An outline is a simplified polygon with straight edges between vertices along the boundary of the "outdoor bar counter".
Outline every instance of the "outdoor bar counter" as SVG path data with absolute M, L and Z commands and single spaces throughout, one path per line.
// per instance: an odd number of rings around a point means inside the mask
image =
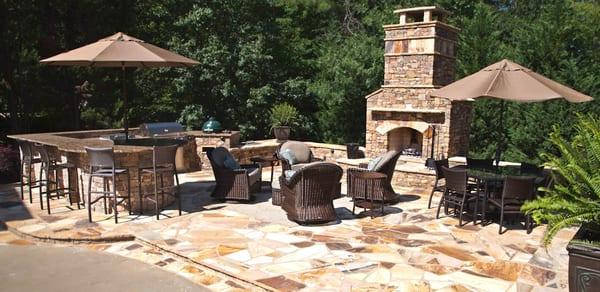
M 137 170 L 139 166 L 152 166 L 152 146 L 115 145 L 110 139 L 102 139 L 101 137 L 124 132 L 122 129 L 111 129 L 109 130 L 94 130 L 65 132 L 12 135 L 7 137 L 17 140 L 23 140 L 48 146 L 49 154 L 56 160 L 73 164 L 77 168 L 69 174 L 71 179 L 70 185 L 76 189 L 77 193 L 71 198 L 73 202 L 81 202 L 81 190 L 87 195 L 89 176 L 89 161 L 85 149 L 87 147 L 114 147 L 116 167 L 128 168 L 130 173 L 131 196 L 132 206 L 123 205 L 128 210 L 139 211 L 138 175 Z M 183 170 L 197 170 L 201 168 L 200 158 L 197 154 L 196 141 L 191 134 L 189 140 L 179 148 L 184 162 Z M 146 173 L 142 175 L 142 191 L 147 192 L 153 191 L 152 176 Z M 116 184 L 117 194 L 126 196 L 126 176 L 118 176 Z M 92 184 L 92 190 L 102 190 L 102 179 L 95 178 Z M 100 200 L 92 206 L 92 210 L 103 211 L 103 200 Z M 169 196 L 165 196 L 165 201 L 160 203 L 159 208 L 173 203 L 174 199 Z M 172 186 L 174 182 L 174 177 L 164 177 L 164 186 Z M 144 201 L 144 210 L 154 210 L 154 203 Z M 35 177 L 39 175 L 38 165 L 34 172 Z M 67 177 L 66 171 L 58 176 Z M 113 188 L 112 182 L 109 187 Z M 132 129 L 134 134 L 136 129 Z

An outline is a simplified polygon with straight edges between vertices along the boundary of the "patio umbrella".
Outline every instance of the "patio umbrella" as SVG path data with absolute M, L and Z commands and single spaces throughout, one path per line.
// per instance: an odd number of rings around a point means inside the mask
M 123 119 L 126 141 L 128 138 L 128 102 L 125 85 L 126 73 L 126 68 L 132 67 L 137 68 L 178 67 L 187 67 L 199 64 L 199 62 L 158 47 L 120 32 L 113 35 L 82 47 L 68 51 L 46 59 L 41 60 L 40 62 L 48 65 L 71 66 L 112 67 L 122 68 L 122 94 L 124 105 L 124 115 Z
M 504 59 L 479 71 L 432 92 L 430 96 L 441 97 L 457 101 L 472 100 L 478 98 L 494 98 L 502 100 L 501 111 L 501 115 L 499 128 L 503 128 L 503 124 L 505 107 L 504 101 L 511 101 L 527 103 L 534 102 L 540 102 L 548 100 L 561 98 L 574 103 L 584 102 L 592 100 L 592 97 L 588 96 L 559 83 L 534 72 L 527 68 L 506 59 Z M 496 154 L 496 160 L 499 162 L 500 146 Z

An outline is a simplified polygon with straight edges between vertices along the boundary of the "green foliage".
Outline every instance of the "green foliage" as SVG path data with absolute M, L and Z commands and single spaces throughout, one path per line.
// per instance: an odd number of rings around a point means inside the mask
M 181 112 L 179 119 L 176 121 L 185 126 L 187 130 L 193 130 L 201 128 L 206 116 L 204 112 L 202 107 L 198 105 L 187 105 Z
M 549 244 L 554 235 L 561 229 L 572 225 L 590 223 L 600 227 L 600 165 L 600 121 L 591 115 L 581 116 L 574 127 L 575 135 L 571 140 L 565 138 L 561 133 L 560 128 L 556 126 L 549 139 L 558 150 L 559 156 L 548 152 L 542 155 L 543 159 L 547 160 L 546 166 L 555 170 L 555 186 L 547 191 L 547 195 L 538 198 L 525 204 L 522 209 L 530 214 L 538 223 L 548 221 L 548 227 L 543 239 L 545 244 Z
M 272 127 L 284 126 L 288 126 L 293 127 L 297 125 L 299 119 L 299 115 L 297 109 L 291 105 L 287 103 L 283 103 L 275 105 L 271 108 L 269 113 Z
M 503 58 L 508 58 L 594 97 L 600 96 L 600 33 L 600 4 L 596 1 L 553 0 L 549 1 L 427 0 L 372 0 L 338 1 L 330 0 L 208 1 L 131 1 L 80 0 L 72 1 L 49 0 L 45 1 L 0 1 L 0 74 L 0 114 L 0 132 L 34 132 L 117 127 L 122 125 L 123 106 L 120 94 L 120 71 L 112 68 L 64 68 L 39 65 L 39 59 L 81 46 L 120 31 L 197 60 L 201 63 L 191 68 L 132 69 L 126 81 L 130 99 L 129 124 L 176 120 L 187 105 L 200 105 L 205 114 L 216 117 L 226 129 L 240 130 L 244 139 L 262 139 L 270 136 L 271 123 L 268 113 L 273 104 L 288 103 L 298 110 L 298 122 L 294 132 L 296 138 L 338 143 L 365 142 L 365 96 L 379 88 L 383 82 L 384 24 L 398 23 L 393 9 L 437 4 L 452 12 L 447 22 L 461 29 L 457 52 L 457 78 L 461 78 Z M 558 153 L 547 137 L 554 123 L 561 123 L 562 135 L 572 137 L 575 113 L 600 113 L 600 101 L 578 105 L 557 101 L 529 105 L 509 103 L 506 110 L 505 133 L 498 134 L 500 110 L 498 101 L 476 101 L 470 141 L 471 155 L 492 157 L 502 134 L 509 139 L 503 159 L 539 162 L 539 152 Z M 88 80 L 94 87 L 93 95 L 82 100 L 74 92 L 74 87 Z

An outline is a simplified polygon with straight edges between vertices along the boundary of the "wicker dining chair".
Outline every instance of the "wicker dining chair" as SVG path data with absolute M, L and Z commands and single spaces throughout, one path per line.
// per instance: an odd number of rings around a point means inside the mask
M 443 193 L 445 189 L 445 185 L 441 185 L 439 182 L 445 178 L 444 173 L 442 169 L 442 167 L 449 167 L 449 163 L 448 159 L 444 159 L 442 160 L 435 160 L 434 163 L 434 168 L 436 177 L 435 180 L 433 188 L 429 197 L 428 204 L 428 209 L 431 208 L 432 199 L 435 192 L 439 192 Z
M 505 214 L 519 214 L 525 216 L 525 226 L 527 230 L 527 233 L 530 233 L 532 228 L 533 223 L 530 215 L 527 215 L 520 210 L 525 201 L 533 199 L 536 191 L 535 177 L 509 176 L 505 178 L 503 191 L 501 198 L 492 198 L 488 199 L 489 204 L 492 204 L 500 209 L 499 234 L 502 234 L 502 230 Z
M 222 200 L 243 200 L 247 201 L 252 199 L 252 193 L 260 192 L 262 182 L 261 178 L 262 174 L 262 167 L 258 164 L 253 164 L 239 165 L 226 147 L 218 147 L 207 151 L 207 155 L 211 165 L 215 179 L 216 185 L 211 195 L 213 197 Z M 238 165 L 225 165 L 230 161 Z
M 294 172 L 290 177 L 280 176 L 280 182 L 281 190 L 284 196 L 283 200 L 282 207 L 286 212 L 289 220 L 304 224 L 328 222 L 338 220 L 333 205 L 333 201 L 336 195 L 336 189 L 343 174 L 342 168 L 335 164 L 327 162 L 313 162 Z
M 453 208 L 456 215 L 456 209 L 459 208 L 459 226 L 462 226 L 462 220 L 465 206 L 474 201 L 475 205 L 472 218 L 475 225 L 478 206 L 479 196 L 469 191 L 467 180 L 467 169 L 453 169 L 442 166 L 446 182 L 445 183 L 445 190 L 439 203 L 436 215 L 436 220 L 439 216 L 441 206 L 444 205 L 446 214 L 450 204 Z
M 372 171 L 379 172 L 387 175 L 385 183 L 381 186 L 383 190 L 376 189 L 374 193 L 384 193 L 384 198 L 383 203 L 394 203 L 398 201 L 400 197 L 394 190 L 391 184 L 396 164 L 400 155 L 400 152 L 392 150 L 384 154 L 376 165 L 371 170 L 367 169 L 367 165 L 363 164 L 358 168 L 349 168 L 347 171 L 347 192 L 349 197 L 353 197 L 362 196 L 365 188 L 365 181 L 354 175 L 359 172 Z M 369 193 L 369 197 L 375 195 Z

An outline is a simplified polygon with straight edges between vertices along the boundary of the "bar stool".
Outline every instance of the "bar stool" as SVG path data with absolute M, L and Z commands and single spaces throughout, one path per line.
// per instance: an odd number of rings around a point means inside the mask
M 128 205 L 131 210 L 131 200 L 130 177 L 128 169 L 124 168 L 116 168 L 114 160 L 114 152 L 113 148 L 93 148 L 85 147 L 90 162 L 87 200 L 88 216 L 89 222 L 92 222 L 92 213 L 91 208 L 92 204 L 102 199 L 104 200 L 104 213 L 108 215 L 107 204 L 107 199 L 113 198 L 113 207 L 115 223 L 118 223 L 118 214 L 117 205 L 121 204 L 126 200 L 128 201 Z M 120 175 L 126 175 L 127 179 L 127 196 L 118 196 L 116 190 L 116 178 Z M 103 191 L 92 191 L 92 182 L 94 177 L 99 177 L 103 179 Z M 91 196 L 92 193 L 103 195 L 92 201 Z M 113 188 L 111 191 L 109 183 L 111 179 L 113 183 Z M 129 211 L 130 216 L 131 215 L 132 211 Z
M 160 190 L 162 204 L 164 207 L 164 200 L 165 192 L 170 196 L 174 197 L 177 201 L 179 214 L 181 217 L 181 200 L 178 192 L 179 186 L 179 182 L 175 162 L 178 145 L 170 145 L 168 146 L 153 146 L 153 155 L 152 166 L 142 167 L 138 168 L 138 182 L 139 202 L 140 212 L 143 213 L 143 201 L 146 197 L 155 204 L 156 219 L 159 220 L 159 204 L 158 195 Z M 152 175 L 152 181 L 154 188 L 154 193 L 144 194 L 141 187 L 142 173 L 148 173 Z M 176 184 L 173 186 L 164 186 L 164 175 L 174 175 Z M 160 187 L 158 187 L 158 179 L 160 179 Z
M 35 143 L 34 148 L 40 155 L 41 163 L 39 175 L 39 190 L 40 206 L 42 210 L 44 209 L 43 200 L 44 193 L 46 198 L 47 213 L 51 215 L 50 199 L 68 195 L 69 197 L 69 204 L 72 205 L 72 194 L 77 193 L 76 189 L 71 188 L 70 172 L 76 168 L 72 163 L 60 163 L 54 158 L 49 155 L 46 145 L 36 144 Z M 66 186 L 65 181 L 58 174 L 66 169 L 67 171 L 67 178 L 68 186 Z M 78 210 L 80 208 L 79 201 L 77 203 Z M 60 187 L 62 181 L 64 187 Z M 42 190 L 45 185 L 45 192 Z M 74 185 L 77 186 L 77 181 Z
M 36 180 L 32 181 L 34 164 L 41 163 L 41 159 L 35 155 L 35 151 L 31 142 L 26 141 L 22 140 L 17 140 L 18 145 L 20 149 L 21 154 L 20 175 L 20 183 L 21 199 L 24 200 L 24 187 L 25 183 L 24 179 L 26 179 L 28 188 L 29 196 L 29 200 L 31 204 L 33 203 L 32 198 L 32 188 L 37 187 L 40 182 L 40 177 Z M 27 172 L 25 175 L 23 172 L 25 165 L 27 165 Z

